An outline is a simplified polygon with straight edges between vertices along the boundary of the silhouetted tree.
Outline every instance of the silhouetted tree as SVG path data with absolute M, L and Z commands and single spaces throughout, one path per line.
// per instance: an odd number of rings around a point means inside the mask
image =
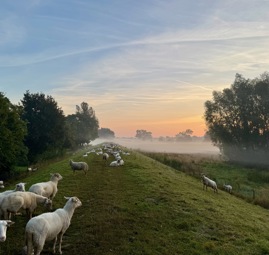
M 219 147 L 223 154 L 233 161 L 241 161 L 249 163 L 268 164 L 269 162 L 268 154 L 269 150 L 269 73 L 263 73 L 260 77 L 252 80 L 246 79 L 241 74 L 236 74 L 235 80 L 229 89 L 227 88 L 220 92 L 213 91 L 213 101 L 205 101 L 205 113 L 204 115 L 208 129 L 208 133 L 210 136 L 212 141 Z
M 108 128 L 100 128 L 98 131 L 98 137 L 101 138 L 115 138 L 115 133 L 111 130 Z
M 53 157 L 62 153 L 67 135 L 65 125 L 65 118 L 62 110 L 58 106 L 56 101 L 50 96 L 46 96 L 42 93 L 34 93 L 32 94 L 27 90 L 22 100 L 21 100 L 23 108 L 22 119 L 27 122 L 28 133 L 25 140 L 25 144 L 29 150 L 28 158 L 31 163 L 43 158 L 48 158 Z
M 20 116 L 22 109 L 20 106 L 16 106 L 11 103 L 8 98 L 5 97 L 3 93 L 0 92 L 0 145 L 0 174 L 1 178 L 6 178 L 12 171 L 14 166 L 26 160 L 27 149 L 24 145 L 24 139 L 27 133 L 26 122 L 21 119 Z
M 80 106 L 76 105 L 76 113 L 71 115 L 66 116 L 67 125 L 69 128 L 70 133 L 71 137 L 71 141 L 77 146 L 80 144 L 88 143 L 93 140 L 95 140 L 98 136 L 98 132 L 99 124 L 98 120 L 95 115 L 95 113 L 92 107 L 89 107 L 88 103 L 84 102 L 82 102 Z
M 142 140 L 152 140 L 152 133 L 148 131 L 144 130 L 136 130 L 136 134 L 135 137 Z
M 191 141 L 192 139 L 191 134 L 192 136 L 193 132 L 191 129 L 187 129 L 186 131 L 180 132 L 178 134 L 177 133 L 175 137 L 176 141 Z

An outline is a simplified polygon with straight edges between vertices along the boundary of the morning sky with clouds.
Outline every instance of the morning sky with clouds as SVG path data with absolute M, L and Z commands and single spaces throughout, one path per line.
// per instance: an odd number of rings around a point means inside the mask
M 77 105 L 85 101 L 94 109 L 101 127 L 110 128 L 119 137 L 134 137 L 137 129 L 144 129 L 151 132 L 154 137 L 174 135 L 189 128 L 193 130 L 195 135 L 203 136 L 206 128 L 203 117 L 204 111 L 204 101 L 212 99 L 212 90 L 220 91 L 233 83 L 236 73 L 252 79 L 269 70 L 269 0 L 11 0 L 2 0 L 0 11 L 0 91 L 15 104 L 19 103 L 27 89 L 32 93 L 42 93 L 52 96 L 66 115 L 75 113 Z

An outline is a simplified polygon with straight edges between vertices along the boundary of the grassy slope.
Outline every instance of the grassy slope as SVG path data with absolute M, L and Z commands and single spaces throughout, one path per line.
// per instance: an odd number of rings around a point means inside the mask
M 64 178 L 59 184 L 54 204 L 55 208 L 61 207 L 66 203 L 62 196 L 78 196 L 84 204 L 75 211 L 71 225 L 63 238 L 63 254 L 78 255 L 86 254 L 103 255 L 110 254 L 120 255 L 135 254 L 163 255 L 178 254 L 269 254 L 269 225 L 267 221 L 269 214 L 268 210 L 252 205 L 222 191 L 215 195 L 212 190 L 203 191 L 201 182 L 194 178 L 174 170 L 136 152 L 131 152 L 131 156 L 125 156 L 125 166 L 114 168 L 106 166 L 101 157 L 93 154 L 86 158 L 82 158 L 81 154 L 73 157 L 74 160 L 87 160 L 90 166 L 90 170 L 86 177 L 82 172 L 77 172 L 74 176 L 69 167 L 68 159 L 49 165 L 30 175 L 25 180 L 28 188 L 33 183 L 47 180 L 50 172 L 60 172 Z M 18 216 L 14 219 L 16 223 L 8 231 L 8 240 L 0 246 L 0 255 L 14 255 L 19 254 L 24 244 L 23 230 L 27 220 L 24 216 Z M 48 243 L 42 254 L 50 254 L 51 243 Z M 44 208 L 39 208 L 38 213 L 42 212 Z

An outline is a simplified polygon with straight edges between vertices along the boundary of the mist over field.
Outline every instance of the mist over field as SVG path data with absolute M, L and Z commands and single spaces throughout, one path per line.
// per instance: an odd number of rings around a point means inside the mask
M 157 140 L 149 141 L 145 141 L 139 140 L 135 138 L 116 138 L 111 140 L 97 139 L 90 144 L 95 145 L 105 142 L 112 142 L 128 148 L 150 152 L 158 152 L 175 153 L 198 154 L 209 154 L 218 155 L 220 152 L 217 147 L 213 146 L 211 142 L 202 141 L 182 142 L 175 142 L 177 143 L 169 142 L 161 142 Z

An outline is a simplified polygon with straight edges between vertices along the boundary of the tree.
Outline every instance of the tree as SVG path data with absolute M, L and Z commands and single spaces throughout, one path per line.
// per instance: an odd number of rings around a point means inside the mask
M 31 163 L 35 162 L 43 158 L 53 157 L 63 152 L 65 142 L 67 134 L 65 126 L 65 118 L 62 110 L 58 106 L 56 101 L 50 96 L 46 96 L 42 93 L 35 93 L 31 94 L 27 90 L 22 101 L 21 100 L 23 108 L 22 119 L 26 121 L 27 125 L 28 133 L 25 140 L 25 144 L 29 150 L 28 158 Z
M 82 102 L 80 106 L 76 105 L 76 113 L 71 115 L 66 116 L 67 125 L 69 128 L 71 134 L 72 132 L 72 137 L 71 139 L 76 146 L 80 144 L 88 143 L 93 140 L 95 140 L 98 136 L 98 132 L 99 124 L 98 120 L 95 115 L 95 113 L 92 107 L 89 107 L 88 103 L 84 102 Z
M 209 134 L 213 142 L 219 147 L 223 154 L 233 161 L 242 161 L 248 163 L 265 164 L 269 163 L 268 157 L 269 147 L 269 73 L 264 73 L 258 78 L 252 80 L 246 79 L 241 74 L 236 74 L 235 80 L 229 89 L 227 88 L 220 92 L 213 91 L 213 101 L 205 101 L 205 113 L 204 115 Z
M 186 131 L 180 132 L 177 134 L 176 133 L 175 139 L 176 137 L 176 141 L 191 141 L 192 139 L 191 134 L 192 136 L 193 132 L 191 129 L 187 129 Z
M 142 140 L 152 140 L 152 133 L 148 131 L 144 130 L 136 130 L 136 135 L 135 137 Z
M 26 122 L 21 119 L 20 116 L 22 109 L 20 106 L 16 106 L 11 103 L 8 98 L 5 97 L 3 93 L 0 92 L 0 145 L 0 176 L 5 179 L 12 172 L 14 165 L 26 160 L 27 149 L 24 145 L 24 139 L 27 133 Z
M 115 138 L 115 133 L 111 130 L 108 128 L 100 128 L 98 131 L 98 137 L 101 138 Z

